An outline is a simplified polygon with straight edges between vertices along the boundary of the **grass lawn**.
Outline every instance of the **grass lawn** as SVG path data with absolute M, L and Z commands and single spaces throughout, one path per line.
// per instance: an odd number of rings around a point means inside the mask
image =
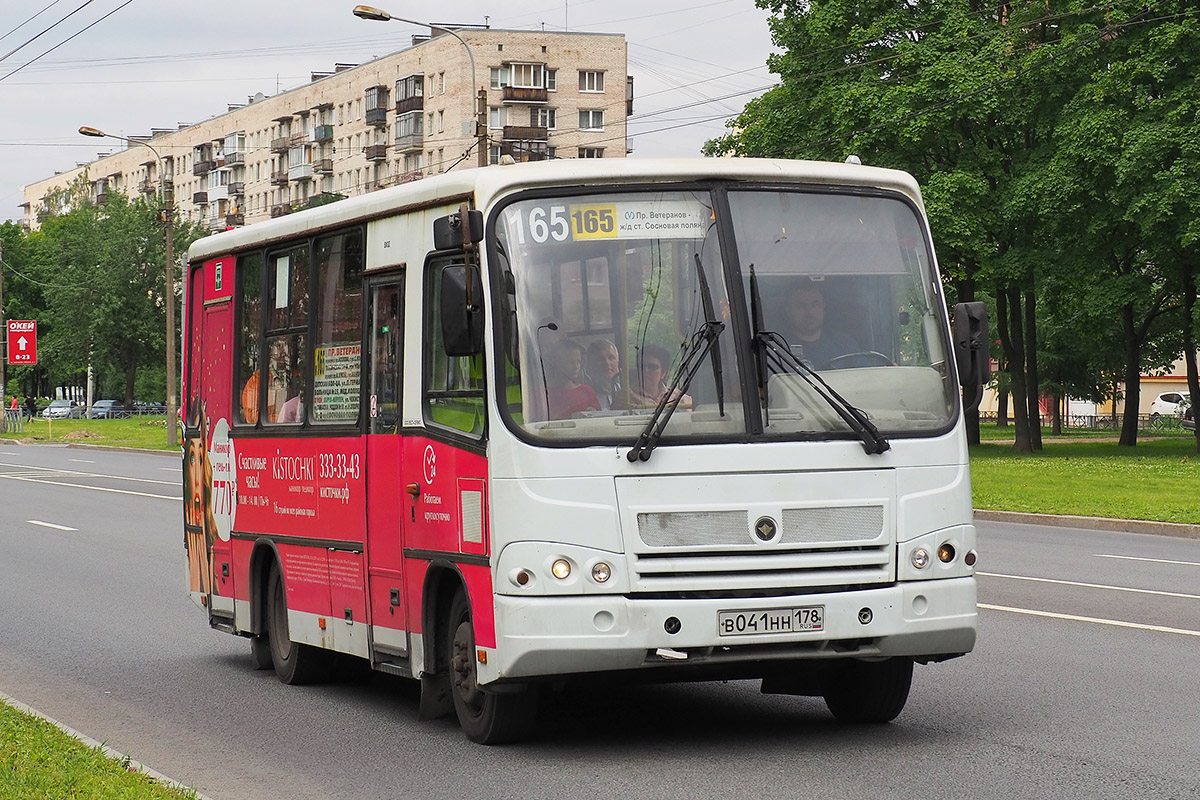
M 1200 524 L 1200 457 L 1192 436 L 1170 435 L 1140 438 L 1136 448 L 1119 447 L 1115 441 L 1075 440 L 1044 440 L 1044 450 L 1035 454 L 1018 454 L 1011 449 L 1011 433 L 1007 441 L 987 440 L 981 431 L 982 444 L 970 449 L 974 507 L 982 509 L 1117 518 Z
M 0 434 L 0 439 L 13 439 L 36 443 L 75 443 L 98 444 L 133 448 L 169 450 L 165 415 L 132 417 L 127 419 L 67 420 L 47 420 L 40 418 L 25 422 L 23 432 L 8 432 Z
M 0 702 L 0 798 L 120 798 L 124 800 L 178 800 L 196 797 L 195 792 L 175 790 L 144 774 L 130 771 L 128 765 L 110 758 L 100 749 L 90 747 L 43 720 Z

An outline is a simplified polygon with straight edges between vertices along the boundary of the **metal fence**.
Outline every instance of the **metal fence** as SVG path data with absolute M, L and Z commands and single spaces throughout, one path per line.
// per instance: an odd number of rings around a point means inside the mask
M 1094 429 L 1119 431 L 1122 426 L 1123 415 L 1119 414 L 1114 418 L 1111 414 L 1104 415 L 1063 415 L 1061 426 L 1065 429 Z M 1159 415 L 1141 414 L 1138 418 L 1138 430 L 1153 432 L 1165 432 L 1182 431 L 1181 418 L 1173 415 Z M 980 412 L 980 422 L 997 423 L 998 415 L 994 412 Z M 1048 428 L 1052 423 L 1051 416 L 1043 413 L 1040 417 L 1040 426 Z M 1013 424 L 1009 416 L 1009 425 Z
M 14 411 L 10 410 L 4 410 L 2 419 L 0 417 L 0 433 L 20 433 L 24 431 L 24 427 L 27 416 L 23 410 Z

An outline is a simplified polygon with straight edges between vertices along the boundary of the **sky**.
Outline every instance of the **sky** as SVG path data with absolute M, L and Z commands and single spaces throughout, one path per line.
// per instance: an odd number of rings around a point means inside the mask
M 187 0 L 0 0 L 0 83 L 0 220 L 21 218 L 24 186 L 123 146 L 123 142 L 82 137 L 77 128 L 85 125 L 123 136 L 148 135 L 151 128 L 169 128 L 210 118 L 260 92 L 270 95 L 307 83 L 311 72 L 332 72 L 334 63 L 361 63 L 404 48 L 423 29 L 397 21 L 369 22 L 352 16 L 353 3 L 339 0 L 254 0 L 244 3 L 198 3 Z M 747 0 L 531 0 L 488 3 L 477 0 L 454 0 L 423 6 L 386 0 L 379 6 L 392 14 L 424 22 L 475 24 L 514 30 L 568 30 L 625 34 L 628 47 L 628 68 L 635 81 L 634 115 L 629 122 L 631 157 L 695 156 L 706 140 L 725 133 L 724 122 L 777 80 L 764 66 L 772 47 L 766 12 Z

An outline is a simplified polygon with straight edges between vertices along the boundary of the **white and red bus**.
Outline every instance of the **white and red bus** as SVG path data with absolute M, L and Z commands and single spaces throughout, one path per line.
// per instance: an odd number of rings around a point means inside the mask
M 975 394 L 986 377 L 986 319 L 976 303 L 958 307 L 952 336 L 918 186 L 905 173 L 850 164 L 727 159 L 523 163 L 451 172 L 204 238 L 190 248 L 186 309 L 185 536 L 191 595 L 215 628 L 250 638 L 254 663 L 289 684 L 323 679 L 336 658 L 360 657 L 377 670 L 420 680 L 422 717 L 455 711 L 469 739 L 490 744 L 529 733 L 545 684 L 600 675 L 668 680 L 761 679 L 764 692 L 822 696 L 838 719 L 869 722 L 891 721 L 907 701 L 913 667 L 970 652 L 976 639 L 975 541 L 960 383 Z

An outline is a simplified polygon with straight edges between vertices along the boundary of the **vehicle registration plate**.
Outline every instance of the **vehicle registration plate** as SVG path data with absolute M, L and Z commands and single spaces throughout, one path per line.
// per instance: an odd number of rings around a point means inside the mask
M 754 610 L 731 610 L 718 612 L 718 631 L 720 637 L 791 633 L 823 630 L 824 606 L 807 606 L 793 608 Z

